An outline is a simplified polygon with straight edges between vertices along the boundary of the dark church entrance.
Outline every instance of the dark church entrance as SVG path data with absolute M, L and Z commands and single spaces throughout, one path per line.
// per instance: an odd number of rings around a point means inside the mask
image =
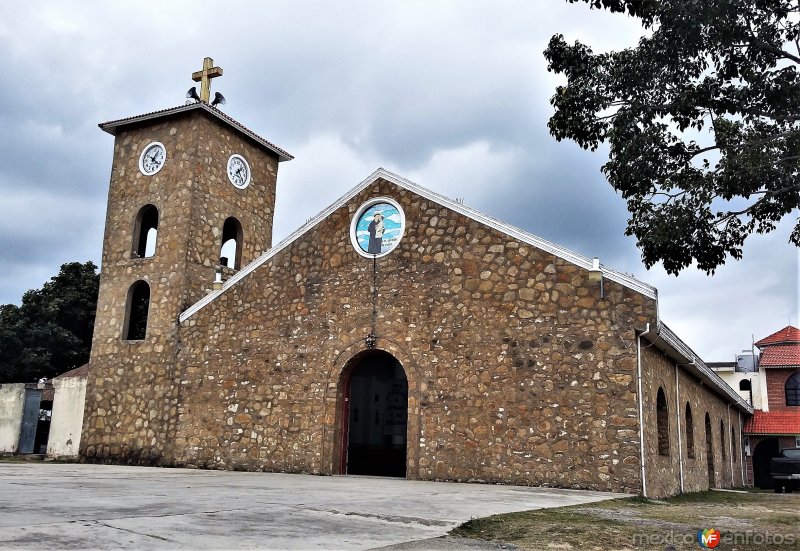
M 348 474 L 406 477 L 406 445 L 408 386 L 406 375 L 399 361 L 389 353 L 379 350 L 365 351 L 353 359 L 355 363 L 346 382 L 345 399 L 345 425 L 343 447 L 346 446 L 346 467 L 342 470 Z
M 761 489 L 770 489 L 774 488 L 774 483 L 770 475 L 770 461 L 773 457 L 777 457 L 780 452 L 780 446 L 777 438 L 766 438 L 757 444 L 753 452 L 752 459 L 754 478 L 754 485 Z

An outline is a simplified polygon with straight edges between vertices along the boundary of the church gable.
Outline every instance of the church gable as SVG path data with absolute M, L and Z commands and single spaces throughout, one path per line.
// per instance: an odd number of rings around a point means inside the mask
M 251 273 L 293 244 L 326 220 L 330 216 L 347 204 L 352 216 L 360 204 L 353 204 L 354 200 L 368 188 L 381 181 L 391 185 L 399 192 L 410 192 L 430 202 L 432 210 L 437 206 L 494 230 L 497 241 L 512 241 L 522 246 L 528 245 L 545 253 L 553 255 L 556 261 L 564 261 L 584 270 L 589 270 L 593 268 L 592 260 L 551 242 L 499 221 L 469 207 L 438 194 L 382 169 L 379 169 L 333 204 L 313 218 L 283 241 L 229 279 L 221 289 L 208 295 L 181 314 L 180 321 L 185 321 L 201 309 L 244 279 Z M 605 279 L 619 284 L 648 298 L 657 299 L 657 292 L 655 288 L 628 275 L 601 265 L 596 267 Z M 440 227 L 440 236 L 445 228 Z
M 179 363 L 183 407 L 176 445 L 177 462 L 202 466 L 229 467 L 255 459 L 266 469 L 337 473 L 341 467 L 335 437 L 343 374 L 349 361 L 373 347 L 388 352 L 401 363 L 407 379 L 409 418 L 408 475 L 412 477 L 575 484 L 578 479 L 586 487 L 619 488 L 600 468 L 613 453 L 627 459 L 624 476 L 635 491 L 637 441 L 619 442 L 617 431 L 628 431 L 636 410 L 631 384 L 635 377 L 634 331 L 655 320 L 655 300 L 616 282 L 606 280 L 602 298 L 599 282 L 589 279 L 589 270 L 380 176 L 243 271 L 202 305 L 183 314 Z M 405 231 L 393 252 L 374 260 L 355 251 L 350 232 L 353 217 L 375 197 L 395 201 L 405 214 Z M 547 464 L 560 457 L 582 467 L 575 473 L 555 473 Z M 597 425 L 598 414 L 609 420 Z M 487 464 L 489 455 L 501 458 Z

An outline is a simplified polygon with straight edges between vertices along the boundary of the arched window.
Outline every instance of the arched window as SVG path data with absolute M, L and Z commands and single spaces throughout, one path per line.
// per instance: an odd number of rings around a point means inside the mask
M 243 234 L 242 227 L 239 221 L 233 217 L 229 217 L 224 221 L 222 236 L 222 244 L 220 254 L 220 264 L 235 269 L 239 269 L 241 261 L 241 252 L 243 240 Z
M 691 408 L 689 402 L 686 403 L 685 416 L 686 437 L 687 447 L 687 454 L 688 458 L 695 458 L 695 446 L 694 439 L 693 422 Z
M 145 281 L 139 280 L 132 285 L 128 292 L 126 307 L 126 319 L 124 333 L 126 340 L 143 340 L 146 335 L 149 308 L 150 292 L 150 287 Z
M 721 454 L 722 460 L 725 461 L 727 452 L 726 447 L 726 439 L 724 425 L 724 421 L 720 419 L 720 434 Z
M 749 379 L 744 379 L 740 381 L 739 386 L 739 390 L 742 391 L 749 391 L 752 389 L 751 382 Z
M 151 257 L 155 254 L 159 217 L 159 213 L 156 207 L 151 204 L 148 204 L 141 208 L 138 213 L 135 220 L 132 249 L 132 256 L 142 258 Z
M 669 456 L 670 452 L 669 435 L 669 422 L 667 402 L 663 388 L 659 387 L 657 395 L 656 413 L 658 444 L 658 455 Z
M 785 387 L 786 406 L 800 406 L 800 372 L 797 372 L 786 380 Z

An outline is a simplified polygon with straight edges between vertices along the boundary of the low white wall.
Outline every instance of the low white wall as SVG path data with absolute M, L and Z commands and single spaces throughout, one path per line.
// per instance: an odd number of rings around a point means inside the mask
M 48 456 L 55 457 L 77 457 L 79 449 L 82 427 L 87 377 L 68 377 L 62 379 L 56 378 L 51 381 L 54 388 L 54 397 L 47 451 Z
M 13 383 L 11 384 L 0 384 L 0 452 L 13 453 L 17 451 L 22 421 L 25 393 L 25 383 Z

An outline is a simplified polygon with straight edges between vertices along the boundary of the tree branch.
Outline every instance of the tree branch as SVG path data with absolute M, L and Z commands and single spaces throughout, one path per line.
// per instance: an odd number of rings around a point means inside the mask
M 800 182 L 777 190 L 770 190 L 765 192 L 763 197 L 760 198 L 745 209 L 738 211 L 731 211 L 727 212 L 715 222 L 716 226 L 731 219 L 745 214 L 748 214 L 760 204 L 767 200 L 770 197 L 795 189 L 800 189 Z
M 748 171 L 751 171 L 766 168 L 773 167 L 777 164 L 781 162 L 792 160 L 800 159 L 800 156 L 792 156 L 788 157 L 779 158 L 770 163 L 749 167 L 748 166 Z M 716 175 L 720 173 L 725 167 L 717 167 L 717 168 L 708 174 Z M 751 194 L 768 193 L 765 191 L 759 191 L 758 192 L 754 192 Z
M 791 135 L 800 133 L 800 129 L 795 131 L 790 131 L 782 133 L 760 140 L 722 146 L 716 144 L 712 146 L 708 146 L 694 151 L 691 158 L 706 152 L 718 149 L 729 148 L 734 149 L 765 144 Z M 798 157 L 789 157 L 781 159 L 782 160 L 794 159 Z
M 746 18 L 749 32 L 752 39 L 751 45 L 772 53 L 779 57 L 792 60 L 796 63 L 800 64 L 800 57 L 794 55 L 770 44 L 758 38 L 753 29 L 752 22 Z

